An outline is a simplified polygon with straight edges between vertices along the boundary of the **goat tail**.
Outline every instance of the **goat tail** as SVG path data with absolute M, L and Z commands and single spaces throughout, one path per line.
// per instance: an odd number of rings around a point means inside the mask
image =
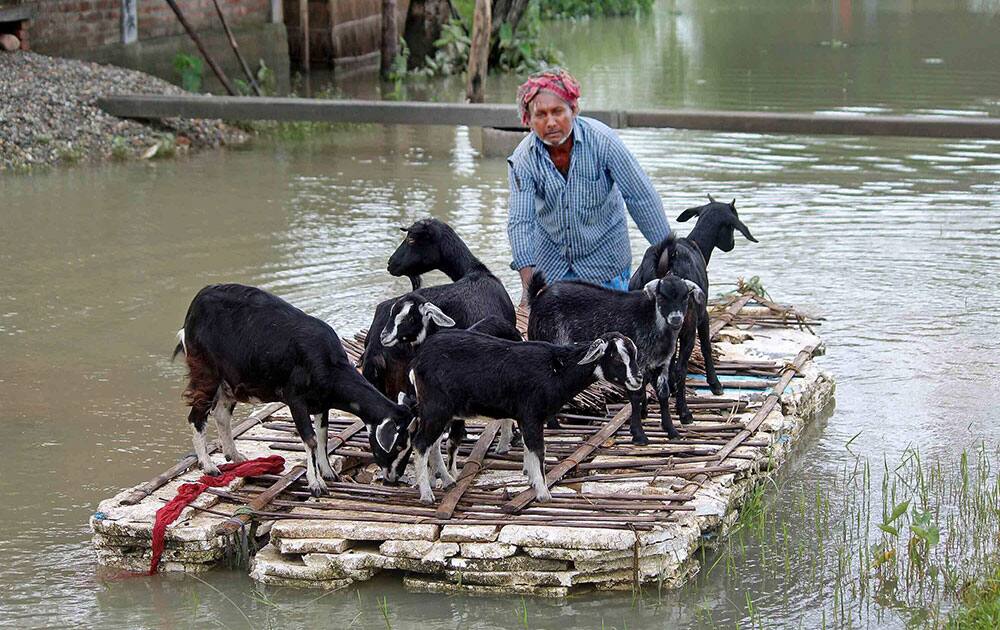
M 171 357 L 171 361 L 174 361 L 178 355 L 182 354 L 187 355 L 187 352 L 185 340 L 185 332 L 183 328 L 177 332 L 176 336 L 178 340 L 178 344 L 175 348 Z
M 527 286 L 527 295 L 529 308 L 532 307 L 538 296 L 548 287 L 544 273 L 540 270 L 536 270 L 533 274 Z

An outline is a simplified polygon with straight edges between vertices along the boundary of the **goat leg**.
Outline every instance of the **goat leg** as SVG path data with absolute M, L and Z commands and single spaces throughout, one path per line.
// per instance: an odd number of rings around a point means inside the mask
M 465 420 L 457 419 L 451 423 L 447 445 L 447 463 L 449 472 L 456 481 L 458 479 L 457 458 L 457 451 L 467 435 L 466 431 Z
M 505 419 L 501 421 L 500 436 L 499 441 L 495 450 L 495 453 L 499 455 L 507 454 L 510 450 L 513 438 L 514 419 Z
M 643 387 L 635 391 L 628 391 L 628 395 L 631 406 L 631 413 L 629 421 L 630 431 L 633 444 L 640 445 L 645 445 L 649 443 L 649 439 L 646 435 L 642 426 L 642 420 L 646 415 L 647 408 L 646 403 L 646 383 L 644 379 Z
M 312 495 L 318 497 L 327 493 L 327 487 L 320 472 L 317 455 L 318 445 L 317 437 L 312 424 L 312 419 L 306 407 L 302 402 L 286 402 L 290 410 L 299 436 L 305 448 L 307 484 Z M 325 452 L 321 455 L 326 456 Z
M 208 403 L 206 400 L 205 402 L 192 405 L 189 415 L 189 421 L 192 426 L 193 436 L 193 445 L 200 467 L 205 474 L 212 476 L 218 476 L 222 473 L 212 460 L 208 452 L 206 431 L 207 427 Z
M 522 436 L 524 441 L 523 458 L 523 470 L 528 478 L 530 484 L 536 493 L 536 500 L 540 503 L 548 502 L 551 498 L 544 475 L 544 468 L 545 450 L 541 418 L 533 418 L 521 424 Z
M 689 424 L 693 422 L 693 415 L 687 405 L 686 398 L 686 381 L 688 365 L 695 344 L 695 326 L 686 322 L 681 332 L 679 348 L 674 355 L 669 366 L 670 387 L 676 400 L 677 411 L 681 424 Z
M 669 383 L 669 373 L 665 373 L 661 372 L 656 381 L 656 391 L 660 407 L 661 421 L 661 426 L 670 439 L 678 439 L 680 436 L 673 424 L 671 417 L 669 403 L 669 394 L 670 390 Z
M 699 317 L 698 328 L 698 335 L 701 351 L 703 358 L 707 383 L 712 393 L 717 396 L 721 396 L 725 392 L 716 374 L 712 349 L 710 333 L 710 322 L 707 310 L 703 310 Z
M 429 472 L 428 449 L 424 449 L 414 448 L 414 462 L 416 481 L 420 494 L 420 501 L 425 504 L 434 504 L 434 497 L 429 478 Z M 436 442 L 431 445 L 432 449 Z
M 328 452 L 328 442 L 329 410 L 321 414 L 316 414 L 312 416 L 314 428 L 317 436 L 317 460 L 318 468 L 323 478 L 329 480 L 337 480 L 339 477 L 330 464 Z

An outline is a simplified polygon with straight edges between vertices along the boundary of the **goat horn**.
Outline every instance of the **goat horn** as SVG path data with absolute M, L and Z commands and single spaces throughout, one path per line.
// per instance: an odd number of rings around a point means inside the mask
M 707 196 L 710 202 L 715 203 L 715 200 L 710 193 Z
M 408 232 L 409 230 L 408 228 L 404 227 L 398 227 L 399 230 L 403 232 Z
M 735 203 L 736 199 L 734 197 L 730 204 L 731 207 L 735 208 Z

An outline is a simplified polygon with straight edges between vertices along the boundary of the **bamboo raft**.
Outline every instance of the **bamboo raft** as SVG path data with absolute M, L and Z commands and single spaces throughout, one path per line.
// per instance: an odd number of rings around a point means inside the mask
M 340 480 L 328 484 L 331 494 L 315 500 L 304 485 L 303 451 L 287 410 L 281 403 L 262 406 L 232 430 L 247 457 L 281 454 L 287 460 L 283 474 L 236 480 L 227 487 L 206 491 L 168 530 L 161 570 L 198 572 L 249 557 L 250 577 L 264 584 L 335 589 L 386 571 L 400 571 L 408 589 L 435 592 L 510 593 L 563 596 L 582 588 L 628 589 L 653 580 L 666 587 L 678 587 L 697 571 L 696 549 L 723 534 L 736 517 L 743 494 L 778 469 L 799 431 L 833 398 L 833 379 L 811 360 L 824 347 L 813 331 L 821 322 L 757 296 L 739 295 L 713 303 L 711 328 L 723 396 L 710 395 L 696 351 L 687 385 L 694 423 L 680 426 L 681 440 L 668 440 L 659 425 L 659 408 L 654 402 L 644 425 L 651 444 L 632 446 L 626 425 L 630 409 L 621 391 L 603 382 L 588 388 L 562 410 L 560 430 L 546 430 L 546 479 L 552 489 L 553 501 L 539 505 L 522 472 L 520 446 L 501 456 L 491 450 L 499 432 L 499 420 L 469 419 L 469 437 L 459 451 L 460 474 L 454 487 L 435 490 L 435 506 L 422 505 L 412 486 L 412 466 L 400 487 L 382 486 L 370 455 L 363 422 L 346 413 L 332 412 L 328 450 Z M 159 476 L 102 502 L 90 521 L 99 563 L 140 572 L 148 568 L 153 517 L 157 509 L 174 496 L 179 485 L 200 477 L 193 454 Z M 363 349 L 364 334 L 343 341 L 355 362 Z M 527 314 L 519 312 L 518 325 L 524 331 Z M 213 457 L 222 462 L 216 443 Z

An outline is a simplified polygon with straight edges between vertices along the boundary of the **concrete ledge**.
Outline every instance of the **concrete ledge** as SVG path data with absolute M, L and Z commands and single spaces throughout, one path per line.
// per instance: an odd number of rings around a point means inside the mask
M 282 98 L 140 95 L 102 97 L 97 104 L 111 115 L 133 118 L 164 118 L 168 117 L 215 118 L 230 120 L 302 120 L 338 123 L 359 123 L 488 127 L 520 127 L 514 105 L 424 102 L 405 102 Z M 630 111 L 588 110 L 583 113 L 614 127 L 672 128 L 754 133 L 774 133 L 863 136 L 868 135 L 955 138 L 985 138 L 1000 139 L 1000 118 L 908 116 L 862 116 L 831 114 L 804 114 L 727 111 L 643 110 Z

